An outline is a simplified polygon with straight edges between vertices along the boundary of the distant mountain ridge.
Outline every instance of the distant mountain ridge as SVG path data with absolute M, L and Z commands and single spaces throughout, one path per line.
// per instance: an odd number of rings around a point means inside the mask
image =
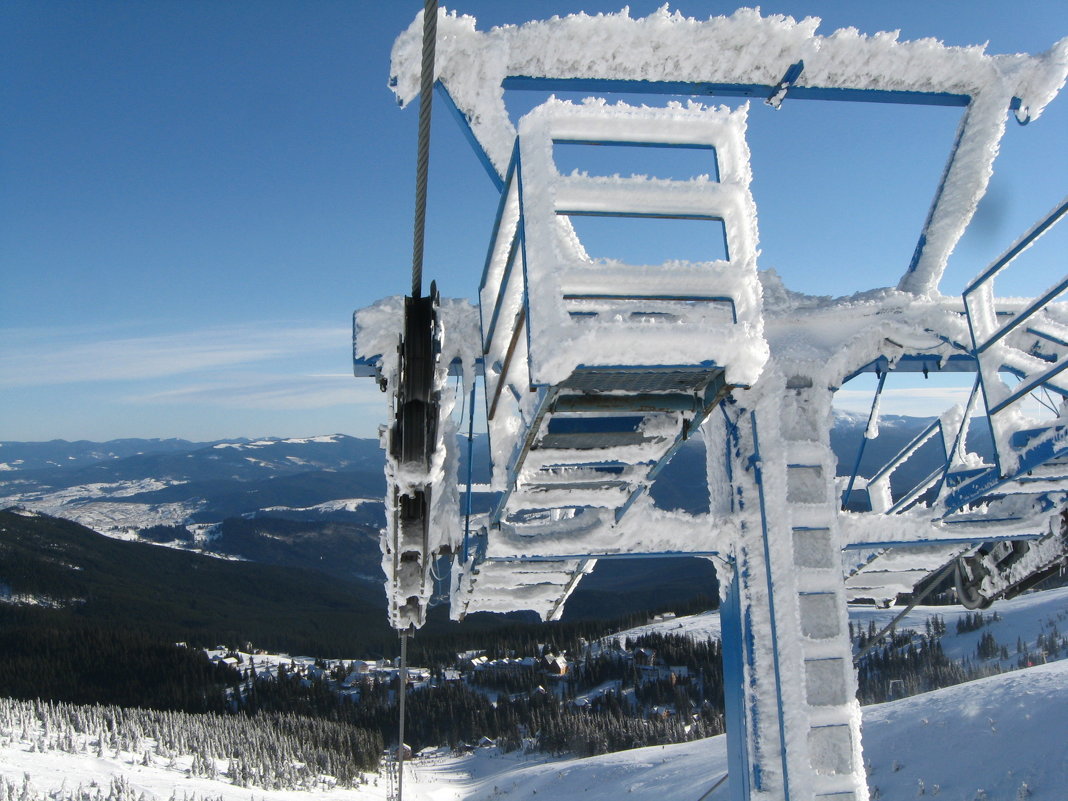
M 382 457 L 377 441 L 336 434 L 317 437 L 279 439 L 231 440 L 208 443 L 187 442 L 183 440 L 119 440 L 103 443 L 53 441 L 48 443 L 1 442 L 0 451 L 6 467 L 0 474 L 0 491 L 14 479 L 30 484 L 55 488 L 153 478 L 172 483 L 224 479 L 247 481 L 316 470 L 372 468 L 381 471 Z
M 0 443 L 0 457 L 7 469 L 0 471 L 0 506 L 17 505 L 76 520 L 101 532 L 128 535 L 158 525 L 193 526 L 195 534 L 235 517 L 299 520 L 305 522 L 348 522 L 370 527 L 383 526 L 384 458 L 378 441 L 336 434 L 313 437 L 251 440 L 239 439 L 208 443 L 179 440 L 117 440 L 109 442 Z M 865 449 L 859 473 L 869 475 L 920 432 L 931 420 L 887 415 L 880 420 L 880 437 L 863 441 L 867 416 L 837 412 L 830 442 L 839 459 L 839 474 L 851 472 L 862 441 Z M 707 493 L 704 486 L 704 445 L 696 438 L 686 442 L 650 493 L 658 505 L 694 512 L 707 510 Z M 488 480 L 488 448 L 484 434 L 474 440 L 474 481 Z M 895 478 L 904 481 L 923 472 L 923 465 L 905 465 Z M 981 440 L 986 427 L 973 426 Z
M 0 472 L 36 470 L 63 469 L 75 466 L 80 467 L 101 461 L 119 459 L 149 453 L 182 452 L 214 444 L 172 438 L 160 439 L 125 438 L 101 442 L 83 440 L 71 442 L 60 439 L 44 442 L 0 441 Z
M 0 472 L 0 509 L 16 505 L 77 522 L 104 534 L 217 556 L 244 559 L 277 566 L 312 569 L 381 590 L 379 531 L 384 524 L 384 458 L 378 441 L 336 434 L 317 437 L 241 439 L 204 443 L 175 440 L 126 439 L 109 442 L 0 443 L 0 458 L 9 468 Z M 596 617 L 628 612 L 644 606 L 681 602 L 699 593 L 716 596 L 715 571 L 703 560 L 605 560 L 584 582 L 568 606 L 568 617 Z M 707 511 L 703 443 L 696 437 L 684 444 L 650 492 L 657 505 L 696 513 Z M 930 419 L 883 415 L 879 438 L 866 441 L 860 474 L 868 474 L 895 454 L 930 423 Z M 867 423 L 867 415 L 836 412 L 832 440 L 841 473 L 851 472 Z M 474 482 L 488 481 L 488 445 L 484 434 L 474 440 Z M 904 466 L 894 478 L 906 481 L 931 469 L 921 464 Z M 624 597 L 628 609 L 618 607 Z M 460 448 L 465 463 L 467 448 Z
M 270 564 L 320 569 L 337 577 L 366 579 L 379 573 L 378 531 L 384 523 L 382 504 L 385 488 L 383 457 L 377 441 L 338 435 L 188 444 L 178 440 L 124 440 L 114 443 L 2 443 L 0 453 L 38 453 L 37 464 L 46 458 L 52 465 L 34 469 L 10 469 L 0 473 L 0 508 L 15 505 L 76 521 L 102 533 L 216 555 L 253 559 Z M 90 462 L 92 453 L 103 457 Z M 131 456 L 112 456 L 125 451 Z

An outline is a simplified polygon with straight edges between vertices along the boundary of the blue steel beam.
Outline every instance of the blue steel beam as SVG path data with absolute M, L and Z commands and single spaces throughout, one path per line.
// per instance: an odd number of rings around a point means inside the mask
M 505 90 L 594 93 L 599 95 L 609 93 L 658 94 L 697 96 L 745 97 L 763 100 L 775 94 L 779 89 L 779 85 L 677 81 L 655 81 L 620 79 L 536 77 L 530 76 L 507 76 L 501 84 Z M 968 94 L 959 93 L 837 88 L 801 86 L 789 86 L 788 97 L 795 99 L 966 107 L 972 99 Z M 1019 98 L 1013 98 L 1010 109 L 1019 109 Z
M 901 356 L 893 364 L 884 356 L 879 357 L 853 371 L 843 379 L 843 384 L 857 377 L 863 373 L 875 373 L 879 375 L 889 372 L 912 373 L 918 372 L 935 373 L 953 373 L 962 372 L 973 373 L 978 370 L 978 362 L 972 354 L 960 353 L 945 357 L 937 355 L 907 354 Z
M 556 209 L 557 216 L 600 217 L 638 218 L 696 220 L 724 222 L 723 217 L 716 215 L 691 213 L 687 214 L 655 212 L 630 212 L 564 209 Z
M 1068 276 L 1053 286 L 1019 313 L 1013 316 L 1011 320 L 1000 328 L 985 342 L 977 348 L 977 353 L 981 353 L 1006 335 L 1020 326 L 1028 319 L 1043 308 L 1068 289 Z M 1046 337 L 1054 341 L 1059 341 L 1052 337 Z
M 869 486 L 895 470 L 904 463 L 937 432 L 941 434 L 941 420 L 936 418 L 933 422 L 926 427 L 906 445 L 867 481 Z
M 768 527 L 768 511 L 766 505 L 756 412 L 752 410 L 749 414 L 753 441 L 753 452 L 750 456 L 749 467 L 753 472 L 753 477 L 759 504 L 767 594 L 767 607 L 770 620 L 770 642 L 774 672 L 775 692 L 778 705 L 778 726 L 784 801 L 790 801 L 790 774 L 787 756 L 785 725 L 785 711 L 783 707 L 781 668 L 780 664 L 778 628 L 775 605 L 776 595 L 771 563 L 770 542 Z M 754 777 L 759 790 L 760 780 L 759 774 Z
M 962 294 L 966 297 L 993 277 L 1049 230 L 1068 213 L 1068 198 L 1066 198 L 1044 218 L 1037 223 L 968 285 Z
M 492 229 L 489 247 L 479 287 L 480 291 L 485 288 L 494 248 L 497 240 L 512 181 L 515 180 L 519 160 L 518 137 L 514 144 L 506 175 L 499 188 L 501 194 Z
M 632 300 L 649 301 L 681 302 L 700 303 L 723 303 L 729 305 L 732 313 L 732 322 L 736 324 L 738 322 L 736 306 L 734 299 L 727 296 L 669 295 L 641 295 L 601 294 L 566 294 L 562 296 L 565 301 L 572 300 L 585 300 L 626 301 Z
M 1022 534 L 1016 533 L 1006 534 L 984 533 L 963 537 L 959 536 L 943 537 L 915 541 L 901 540 L 884 540 L 846 543 L 843 547 L 843 551 L 858 550 L 881 549 L 900 547 L 914 548 L 922 546 L 936 547 L 946 545 L 979 545 L 985 542 L 1025 540 L 1035 540 L 1043 538 L 1043 533 Z M 1010 523 L 1018 521 L 1022 518 L 992 518 L 982 522 L 1001 523 Z M 943 520 L 945 524 L 964 525 L 977 522 L 974 520 Z
M 493 165 L 491 160 L 472 130 L 469 119 L 458 107 L 445 86 L 440 80 L 434 84 L 439 96 L 458 123 L 466 139 L 472 148 L 493 184 L 498 191 L 504 191 L 504 182 Z
M 481 561 L 502 563 L 551 562 L 570 560 L 607 559 L 605 560 L 695 557 L 708 558 L 721 556 L 721 552 L 713 550 L 683 551 L 674 550 L 639 552 L 601 552 L 590 550 L 579 553 L 543 555 L 529 555 L 498 557 L 487 557 Z
M 728 784 L 731 801 L 749 801 L 750 795 L 748 742 L 749 736 L 745 713 L 745 699 L 744 652 L 752 650 L 751 645 L 747 650 L 746 635 L 743 631 L 743 625 L 740 583 L 742 579 L 735 564 L 735 574 L 727 585 L 724 600 L 720 607 L 720 612 L 724 682 L 725 720 L 728 756 Z
M 788 68 L 782 79 L 772 92 L 765 100 L 766 104 L 776 109 L 780 108 L 783 101 L 804 70 L 804 64 L 803 60 L 799 60 Z
M 1015 480 L 1026 481 L 1026 474 L 1049 461 L 1062 458 L 1068 455 L 1068 429 L 1061 428 L 1055 437 L 1045 440 L 1022 453 L 1017 468 L 1011 475 L 1001 476 L 997 467 L 990 468 L 978 477 L 961 485 L 946 496 L 944 503 L 947 515 L 961 508 L 972 501 L 991 494 L 1005 484 Z
M 866 429 L 859 448 L 852 472 L 841 502 L 841 508 L 846 509 L 850 500 L 868 439 L 866 430 L 871 427 L 874 418 L 878 407 L 878 402 L 884 387 L 887 371 L 882 371 L 879 376 L 877 387 L 875 391 Z
M 704 143 L 674 142 L 658 142 L 625 140 L 554 138 L 552 141 L 554 145 L 583 145 L 613 147 L 634 147 L 664 149 L 685 149 L 710 151 L 712 155 L 712 168 L 711 181 L 720 182 L 719 161 L 717 149 L 715 145 Z
M 1040 374 L 1021 384 L 1009 395 L 1001 401 L 988 409 L 988 416 L 993 416 L 1021 398 L 1037 389 L 1044 387 L 1046 382 L 1068 368 L 1068 358 L 1054 367 Z M 1064 391 L 1053 385 L 1048 388 L 1064 395 Z
M 637 140 L 599 139 L 552 138 L 553 144 L 601 146 L 621 146 L 666 149 L 689 149 L 715 151 L 716 147 L 711 144 L 699 142 L 664 142 Z
M 917 244 L 905 273 L 898 285 L 898 289 L 904 289 L 909 276 L 915 272 L 921 260 L 926 249 L 928 239 L 927 234 L 930 229 L 943 195 L 947 181 L 953 166 L 967 127 L 968 117 L 967 111 L 959 122 L 952 146 L 926 217 Z

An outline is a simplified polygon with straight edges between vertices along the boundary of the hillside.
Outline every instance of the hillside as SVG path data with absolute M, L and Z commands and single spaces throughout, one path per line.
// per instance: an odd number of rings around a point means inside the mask
M 326 657 L 371 658 L 396 655 L 398 639 L 386 622 L 381 577 L 360 581 L 338 578 L 313 569 L 227 559 L 107 537 L 74 522 L 34 513 L 0 510 L 0 636 L 28 653 L 51 637 L 78 630 L 135 632 L 162 644 L 183 641 L 207 647 L 251 643 L 260 648 Z M 414 641 L 415 653 L 444 654 L 452 659 L 457 649 L 477 647 L 491 631 L 509 631 L 527 641 L 545 640 L 547 628 L 523 615 L 472 614 L 462 625 L 450 621 L 444 606 L 434 608 L 427 626 Z M 568 624 L 574 636 L 604 630 L 604 625 Z M 0 646 L 0 668 L 16 656 L 11 645 L 6 654 Z M 618 604 L 608 617 L 615 619 L 623 614 Z
M 1068 662 L 1062 661 L 864 709 L 865 756 L 874 801 L 932 796 L 961 801 L 1063 801 L 1068 759 L 1063 747 L 1068 738 Z M 458 757 L 439 750 L 416 758 L 406 768 L 405 797 L 413 801 L 567 798 L 613 801 L 625 796 L 673 801 L 693 801 L 718 783 L 726 772 L 726 739 L 720 736 L 685 744 L 631 750 L 585 759 L 554 759 L 519 753 L 504 755 L 491 747 Z M 227 762 L 219 762 L 217 779 L 186 775 L 195 760 L 188 752 L 161 756 L 151 741 L 142 743 L 143 751 L 95 747 L 96 732 L 81 733 L 71 744 L 73 753 L 37 748 L 43 732 L 40 723 L 27 719 L 16 725 L 0 724 L 0 794 L 5 782 L 17 798 L 34 801 L 65 788 L 68 795 L 78 786 L 126 787 L 132 798 L 164 799 L 175 796 L 247 801 L 251 788 L 236 786 L 224 774 Z M 391 788 L 386 773 L 369 775 L 365 786 L 345 790 L 318 788 L 313 797 L 322 801 L 385 801 Z M 263 801 L 291 801 L 312 795 L 256 787 L 253 795 Z M 729 792 L 723 783 L 705 797 L 705 801 L 726 801 Z
M 869 786 L 873 799 L 905 799 L 928 795 L 963 801 L 1063 801 L 1068 758 L 1062 746 L 1068 738 L 1068 662 L 1060 662 L 864 709 L 865 758 L 869 766 Z M 442 785 L 468 801 L 496 798 L 577 798 L 612 801 L 630 793 L 639 798 L 654 796 L 661 801 L 694 801 L 726 773 L 726 738 L 717 736 L 705 741 L 616 753 L 587 759 L 526 765 L 519 759 L 489 759 L 483 754 L 464 760 L 444 760 L 416 769 L 415 798 L 433 798 L 430 788 Z M 720 786 L 706 801 L 726 801 L 727 786 Z
M 1062 711 L 1068 695 L 1068 647 L 1057 626 L 1068 620 L 1068 588 L 1023 594 L 978 616 L 956 607 L 918 607 L 900 623 L 894 648 L 922 646 L 925 627 L 935 618 L 945 623 L 938 645 L 948 655 L 994 671 L 1011 669 L 1021 662 L 1016 643 L 1025 654 L 1060 660 L 890 703 L 865 707 L 866 756 L 874 799 L 936 795 L 970 801 L 1060 800 L 1058 779 L 1068 774 L 1062 747 L 1067 727 Z M 330 635 L 324 628 L 350 619 L 352 629 L 360 629 L 358 604 L 350 596 L 347 607 L 336 606 L 345 585 L 301 586 L 296 577 L 321 578 L 321 574 L 222 560 L 103 537 L 67 521 L 0 512 L 0 576 L 4 576 L 0 612 L 8 645 L 0 646 L 5 657 L 19 641 L 34 637 L 44 619 L 74 627 L 95 624 L 139 629 L 172 637 L 189 615 L 201 617 L 198 626 L 225 625 L 230 614 L 250 616 L 248 626 L 276 627 L 275 639 L 303 640 L 313 655 L 333 655 L 316 649 L 315 638 Z M 703 741 L 634 750 L 584 759 L 548 759 L 542 754 L 479 749 L 463 757 L 439 752 L 412 763 L 407 797 L 425 800 L 554 797 L 617 798 L 624 793 L 691 800 L 721 779 L 726 761 L 723 737 Z M 23 706 L 17 726 L 0 727 L 0 777 L 11 782 L 4 791 L 29 801 L 44 800 L 22 786 L 27 771 L 39 793 L 60 790 L 53 776 L 66 777 L 68 793 L 78 784 L 117 782 L 135 797 L 142 791 L 164 798 L 176 791 L 231 799 L 241 764 L 163 747 L 150 739 L 130 748 L 113 739 L 102 748 L 96 729 L 67 737 L 53 718 L 48 735 L 36 734 Z M 718 615 L 707 613 L 661 621 L 611 634 L 613 640 L 647 634 L 680 634 L 700 640 L 718 635 Z M 388 775 L 369 775 L 353 790 L 332 789 L 326 768 L 319 775 L 301 780 L 324 801 L 386 798 Z M 895 611 L 855 608 L 851 617 L 858 632 L 881 626 Z M 368 630 L 351 632 L 341 656 L 371 656 L 356 640 L 374 631 L 382 616 L 374 612 Z M 438 647 L 477 646 L 479 639 L 464 625 L 464 637 L 443 639 Z M 1012 653 L 983 657 L 979 648 L 987 635 Z M 253 785 L 265 799 L 296 797 Z M 252 570 L 252 586 L 227 569 Z M 726 800 L 726 786 L 720 786 L 705 801 Z M 120 608 L 130 615 L 119 625 L 109 613 Z M 418 710 L 421 693 L 414 693 L 411 707 Z M 4 676 L 26 672 L 5 666 Z M 428 642 L 431 632 L 424 632 L 415 642 Z
M 340 579 L 359 582 L 376 598 L 381 582 L 378 537 L 384 522 L 383 496 L 385 488 L 382 452 L 377 441 L 339 435 L 201 443 L 174 440 L 119 440 L 112 442 L 0 443 L 0 508 L 15 505 L 74 521 L 109 536 L 143 541 L 191 552 L 322 571 Z M 565 612 L 568 620 L 607 618 L 689 602 L 697 595 L 717 596 L 717 583 L 709 562 L 697 559 L 603 560 L 570 600 Z M 697 512 L 707 511 L 703 444 L 696 438 L 686 443 L 650 490 L 659 506 Z M 866 462 L 895 452 L 924 426 L 924 419 L 888 416 L 882 420 L 880 439 L 868 442 Z M 841 413 L 836 416 L 834 446 L 844 470 L 851 467 L 867 418 Z M 474 481 L 488 481 L 486 436 L 477 435 L 474 447 Z M 488 505 L 488 495 L 475 500 Z
M 105 537 L 78 524 L 46 516 L 0 511 L 0 618 L 7 632 L 19 627 L 88 625 L 137 630 L 166 641 L 187 641 L 207 645 L 252 641 L 262 646 L 319 653 L 379 651 L 394 639 L 382 614 L 381 588 L 330 577 L 316 571 L 218 559 L 183 551 Z

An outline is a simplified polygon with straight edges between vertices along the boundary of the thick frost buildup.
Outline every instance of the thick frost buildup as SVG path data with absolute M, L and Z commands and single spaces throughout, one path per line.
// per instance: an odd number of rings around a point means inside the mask
M 645 17 L 579 14 L 479 32 L 472 17 L 440 12 L 437 74 L 502 180 L 501 204 L 479 293 L 481 328 L 467 309 L 441 315 L 447 358 L 470 376 L 477 357 L 483 366 L 495 505 L 473 519 L 462 546 L 455 514 L 455 448 L 443 442 L 429 470 L 413 476 L 391 463 L 391 487 L 434 487 L 435 548 L 453 551 L 452 614 L 530 609 L 551 620 L 600 557 L 687 554 L 717 559 L 732 664 L 733 716 L 746 735 L 731 746 L 751 769 L 753 798 L 869 798 L 846 606 L 852 600 L 889 604 L 934 574 L 956 568 L 963 596 L 980 604 L 1064 563 L 1062 512 L 1068 500 L 1063 466 L 1068 457 L 1068 401 L 1036 421 L 1016 403 L 1034 386 L 1068 394 L 1062 359 L 1068 359 L 1068 313 L 1062 304 L 996 298 L 991 280 L 956 300 L 939 295 L 937 282 L 988 186 L 1010 108 L 1022 122 L 1036 118 L 1066 82 L 1068 38 L 1041 55 L 988 55 L 984 46 L 948 47 L 933 39 L 901 41 L 897 31 L 866 35 L 852 28 L 818 36 L 819 19 L 763 15 L 749 8 L 699 22 L 665 8 Z M 676 103 L 650 109 L 591 97 L 578 104 L 551 98 L 512 125 L 504 106 L 504 82 L 525 78 L 556 80 L 635 81 L 709 84 L 778 103 L 843 90 L 904 93 L 894 101 L 937 100 L 966 108 L 913 261 L 896 288 L 877 288 L 845 298 L 811 297 L 788 290 L 773 271 L 757 271 L 758 235 L 746 133 L 747 109 Z M 978 367 L 983 381 L 966 405 L 950 408 L 870 478 L 855 481 L 871 505 L 865 514 L 843 511 L 831 434 L 834 392 L 860 372 L 968 370 Z M 726 255 L 702 262 L 593 258 L 580 237 L 583 216 L 679 218 L 723 224 Z M 718 170 L 679 179 L 559 172 L 553 148 L 559 144 L 683 146 L 715 151 Z M 706 442 L 709 514 L 691 515 L 657 509 L 646 491 L 679 446 L 700 431 Z M 395 369 L 398 301 L 386 301 L 357 315 L 356 356 L 378 365 L 387 382 Z M 393 47 L 393 86 L 403 105 L 419 92 L 421 17 Z M 965 432 L 981 400 L 992 420 L 995 465 L 968 450 Z M 427 574 L 394 565 L 395 595 L 405 599 Z M 877 403 L 863 436 L 880 435 Z M 467 344 L 461 349 L 449 333 L 462 330 Z
M 1062 40 L 1043 56 L 987 55 L 983 46 L 948 47 L 933 39 L 900 42 L 897 31 L 867 36 L 850 27 L 824 37 L 816 34 L 820 19 L 812 16 L 799 21 L 784 15 L 762 16 L 758 10 L 745 8 L 701 22 L 664 7 L 645 18 L 632 18 L 626 10 L 616 14 L 577 14 L 478 32 L 474 17 L 439 10 L 436 74 L 467 118 L 502 177 L 506 169 L 515 133 L 504 110 L 501 83 L 508 76 L 617 79 L 748 84 L 776 87 L 791 65 L 804 60 L 804 69 L 795 86 L 954 93 L 971 96 L 1002 82 L 1004 111 L 1013 96 L 1021 97 L 1032 119 L 1038 116 L 1063 83 L 1068 69 L 1068 40 Z M 420 13 L 393 46 L 391 84 L 402 104 L 415 98 L 419 90 L 422 18 Z
M 648 364 L 716 364 L 727 368 L 728 383 L 747 385 L 755 380 L 768 353 L 763 341 L 759 283 L 756 279 L 756 210 L 749 191 L 749 153 L 744 139 L 746 110 L 675 104 L 659 109 L 591 101 L 580 105 L 551 100 L 525 116 L 520 125 L 527 286 L 531 339 L 531 381 L 536 384 L 555 384 L 567 378 L 579 365 Z M 728 261 L 644 265 L 590 259 L 570 224 L 568 214 L 690 214 L 724 221 L 729 255 Z M 552 143 L 562 139 L 573 141 L 629 141 L 714 146 L 720 167 L 719 182 L 702 175 L 688 180 L 651 179 L 644 176 L 591 177 L 584 174 L 560 175 L 553 162 Z
M 434 588 L 434 562 L 440 555 L 454 553 L 462 539 L 457 480 L 459 457 L 457 440 L 458 422 L 453 413 L 475 380 L 479 336 L 477 311 L 467 300 L 441 299 L 436 307 L 437 329 L 434 340 L 441 346 L 434 369 L 433 391 L 438 400 L 438 417 L 431 459 L 426 467 L 403 463 L 393 455 L 389 440 L 394 434 L 389 426 L 380 428 L 388 489 L 385 501 L 387 526 L 380 534 L 390 623 L 399 629 L 422 625 Z M 356 362 L 372 366 L 385 388 L 396 388 L 400 382 L 398 349 L 404 325 L 404 297 L 389 297 L 355 313 L 353 351 Z M 411 496 L 422 492 L 427 502 L 426 516 L 430 523 L 424 532 L 414 532 L 400 520 L 400 496 Z M 449 379 L 453 373 L 462 376 L 461 384 Z M 390 419 L 394 418 L 397 410 L 390 408 Z
M 376 366 L 382 376 L 394 376 L 397 370 L 398 346 L 404 325 L 404 295 L 384 298 L 354 313 L 353 336 L 353 356 L 356 361 Z M 449 340 L 449 352 L 442 355 L 445 368 L 454 373 L 459 370 L 469 383 L 474 380 L 478 358 L 479 326 L 478 310 L 468 301 L 463 299 L 441 298 L 437 313 L 441 335 Z
M 952 155 L 939 193 L 936 197 L 924 232 L 925 244 L 918 260 L 899 282 L 899 289 L 925 295 L 934 294 L 953 250 L 972 218 L 979 203 L 986 191 L 1005 128 L 1007 103 L 1013 95 L 1005 80 L 995 75 L 995 82 L 974 95 L 971 103 L 960 123 L 956 148 Z
M 505 110 L 502 83 L 509 76 L 711 83 L 765 87 L 778 104 L 783 98 L 782 80 L 793 65 L 804 65 L 793 87 L 955 94 L 973 101 L 962 125 L 958 146 L 924 232 L 920 258 L 899 282 L 902 290 L 925 295 L 935 293 L 949 257 L 985 191 L 1010 104 L 1017 101 L 1019 119 L 1036 119 L 1064 84 L 1068 69 L 1068 38 L 1062 39 L 1043 55 L 988 55 L 984 46 L 948 47 L 933 38 L 901 42 L 897 31 L 865 35 L 850 27 L 825 36 L 816 35 L 820 20 L 812 16 L 799 21 L 780 15 L 762 16 L 758 10 L 743 8 L 730 15 L 698 21 L 665 8 L 637 20 L 625 10 L 617 14 L 578 14 L 479 32 L 474 17 L 439 10 L 436 72 L 501 177 L 505 176 L 516 133 Z M 418 95 L 421 60 L 421 13 L 393 45 L 391 83 L 402 105 Z

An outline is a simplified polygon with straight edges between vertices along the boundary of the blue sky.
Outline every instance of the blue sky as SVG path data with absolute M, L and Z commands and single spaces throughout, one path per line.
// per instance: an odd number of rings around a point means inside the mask
M 352 310 L 409 287 L 416 109 L 399 110 L 387 84 L 391 42 L 422 6 L 421 2 L 146 1 L 141 3 L 9 1 L 0 6 L 0 100 L 5 111 L 0 137 L 0 440 L 103 439 L 128 436 L 213 438 L 339 432 L 370 437 L 385 417 L 385 401 L 371 382 L 353 379 L 349 367 L 349 323 Z M 779 112 L 754 106 L 749 129 L 763 253 L 760 266 L 777 268 L 792 289 L 837 295 L 896 283 L 910 257 L 956 127 L 959 111 L 787 102 Z M 1056 2 L 813 2 L 763 2 L 763 12 L 822 16 L 821 34 L 850 24 L 865 32 L 900 28 L 903 38 L 936 37 L 951 45 L 989 42 L 988 52 L 1040 52 L 1068 33 L 1068 4 Z M 1032 126 L 1009 125 L 988 200 L 951 261 L 942 290 L 953 293 L 1065 194 L 1068 169 L 1068 96 L 1062 94 Z M 439 106 L 435 111 L 426 271 L 446 295 L 474 297 L 496 201 L 495 192 L 451 119 Z M 478 17 L 480 28 L 577 11 L 618 11 L 622 3 L 455 1 L 455 8 Z M 671 6 L 699 19 L 735 9 L 728 3 L 683 0 Z M 632 16 L 646 15 L 660 2 L 631 2 Z M 1020 284 L 1015 293 L 1028 294 L 1042 287 Z

